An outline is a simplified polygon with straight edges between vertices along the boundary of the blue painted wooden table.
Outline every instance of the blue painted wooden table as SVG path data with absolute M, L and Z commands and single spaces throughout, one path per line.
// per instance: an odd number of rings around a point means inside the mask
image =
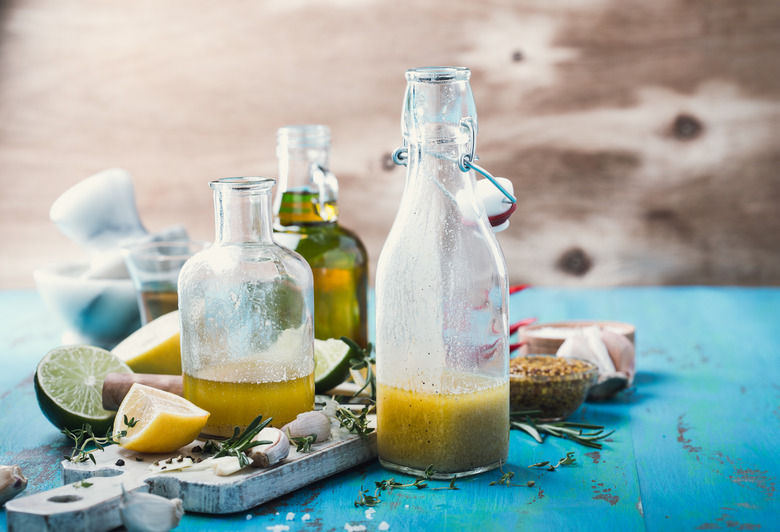
M 523 433 L 512 431 L 509 461 L 503 471 L 514 471 L 513 483 L 535 482 L 534 487 L 489 485 L 502 475 L 496 471 L 456 482 L 459 490 L 398 490 L 383 493 L 380 505 L 370 509 L 353 505 L 362 487 L 373 492 L 374 482 L 389 478 L 404 479 L 371 462 L 246 512 L 227 516 L 185 515 L 179 530 L 513 530 L 639 530 L 778 529 L 780 525 L 778 494 L 780 423 L 780 288 L 670 288 L 554 289 L 532 288 L 511 297 L 511 321 L 533 316 L 544 322 L 571 319 L 599 319 L 625 321 L 637 325 L 637 361 L 636 387 L 609 403 L 586 404 L 572 418 L 617 429 L 600 452 L 550 437 L 541 445 Z M 0 450 L 3 464 L 19 464 L 29 479 L 28 494 L 60 486 L 59 461 L 68 450 L 66 439 L 39 413 L 31 379 L 38 360 L 60 342 L 61 329 L 33 291 L 0 292 L 0 413 Z M 576 464 L 550 472 L 526 467 L 542 460 L 555 461 L 574 450 Z M 5 512 L 0 510 L 0 526 L 5 527 Z

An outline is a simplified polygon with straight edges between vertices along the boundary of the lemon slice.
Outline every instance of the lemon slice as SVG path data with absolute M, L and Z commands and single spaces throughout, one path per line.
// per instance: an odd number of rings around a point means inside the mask
M 182 374 L 180 348 L 179 311 L 177 310 L 159 317 L 140 328 L 116 346 L 112 351 L 114 355 L 129 366 L 134 372 L 178 375 Z
M 118 440 L 120 446 L 130 450 L 149 453 L 164 453 L 174 451 L 193 441 L 204 427 L 210 414 L 180 396 L 138 383 L 134 383 L 119 407 L 114 423 L 114 435 Z M 125 436 L 119 436 L 120 431 L 126 431 Z M 131 422 L 132 426 L 125 424 L 126 420 Z
M 315 368 L 314 372 L 315 380 L 315 393 L 322 394 L 342 383 L 349 375 L 349 361 L 352 355 L 349 345 L 340 339 L 331 338 L 327 340 L 314 339 L 314 348 Z

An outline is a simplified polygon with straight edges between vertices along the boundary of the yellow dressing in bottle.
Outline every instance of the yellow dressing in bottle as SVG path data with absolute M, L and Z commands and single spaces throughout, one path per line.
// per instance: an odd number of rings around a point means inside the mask
M 474 390 L 457 393 L 443 393 L 407 390 L 378 384 L 377 439 L 381 461 L 421 470 L 432 465 L 437 473 L 446 474 L 483 468 L 490 469 L 507 459 L 509 432 L 509 382 L 497 383 L 482 376 L 459 376 L 450 378 L 446 387 L 432 386 L 444 390 L 461 389 Z

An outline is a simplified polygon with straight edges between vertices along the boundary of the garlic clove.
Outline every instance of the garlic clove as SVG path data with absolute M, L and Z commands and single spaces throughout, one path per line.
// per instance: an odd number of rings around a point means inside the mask
M 284 460 L 289 454 L 289 450 L 290 444 L 288 436 L 281 430 L 271 427 L 265 427 L 254 437 L 254 441 L 269 441 L 272 443 L 255 446 L 244 452 L 252 461 L 252 465 L 256 467 L 270 467 Z
M 296 419 L 282 427 L 282 431 L 291 439 L 294 438 L 307 437 L 312 435 L 316 436 L 315 442 L 319 443 L 326 441 L 331 438 L 331 422 L 328 416 L 324 413 L 320 411 L 310 411 L 299 414 Z
M 213 464 L 214 474 L 218 476 L 228 476 L 241 470 L 244 468 L 237 457 L 233 456 L 223 456 L 225 457 L 214 458 Z
M 607 348 L 610 358 L 613 360 L 616 370 L 625 374 L 628 380 L 628 386 L 632 385 L 635 372 L 635 348 L 633 343 L 625 336 L 605 328 L 601 333 L 601 338 Z
M 27 479 L 23 474 L 19 465 L 7 466 L 4 465 L 0 467 L 0 506 L 2 506 L 7 502 L 15 497 L 20 493 L 26 489 L 27 483 Z
M 171 499 L 148 493 L 126 492 L 123 485 L 119 509 L 122 522 L 129 532 L 165 532 L 177 527 L 184 513 L 182 500 L 177 498 Z

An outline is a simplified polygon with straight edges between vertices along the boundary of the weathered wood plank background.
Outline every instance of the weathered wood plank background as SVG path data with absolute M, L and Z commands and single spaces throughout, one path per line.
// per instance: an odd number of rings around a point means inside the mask
M 780 284 L 780 3 L 773 1 L 636 0 L 482 1 L 287 0 L 212 2 L 205 0 L 68 1 L 8 0 L 0 3 L 0 205 L 0 287 L 32 286 L 31 270 L 45 263 L 80 257 L 81 251 L 50 224 L 47 211 L 57 195 L 83 178 L 108 167 L 124 167 L 134 175 L 139 210 L 149 230 L 183 222 L 194 236 L 210 239 L 214 235 L 209 179 L 231 175 L 276 175 L 274 136 L 277 126 L 303 122 L 328 123 L 334 132 L 332 167 L 341 180 L 343 223 L 359 231 L 375 263 L 400 199 L 405 170 L 388 164 L 388 156 L 401 142 L 399 126 L 405 68 L 451 63 L 470 67 L 480 120 L 479 151 L 484 167 L 512 179 L 521 200 L 510 229 L 500 235 L 513 282 L 560 285 L 715 283 L 720 284 Z

